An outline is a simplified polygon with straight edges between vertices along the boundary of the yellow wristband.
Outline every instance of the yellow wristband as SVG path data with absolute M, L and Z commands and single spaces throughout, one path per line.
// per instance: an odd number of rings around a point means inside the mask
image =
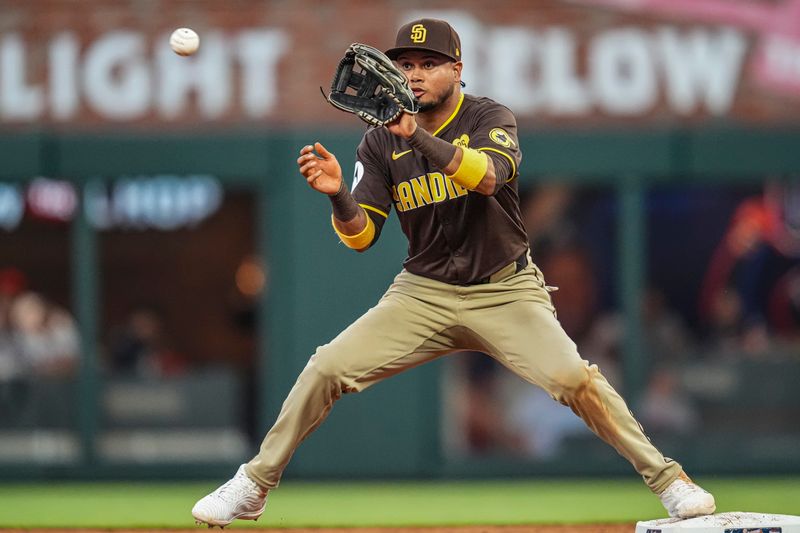
M 488 157 L 485 153 L 469 148 L 459 147 L 462 151 L 462 159 L 458 168 L 454 174 L 449 176 L 452 180 L 470 190 L 474 190 L 485 176 L 488 166 Z
M 373 241 L 375 234 L 375 226 L 371 218 L 367 215 L 366 217 L 367 223 L 364 229 L 358 234 L 350 236 L 343 234 L 335 225 L 333 215 L 331 219 L 332 224 L 335 231 L 343 243 L 350 248 L 356 250 L 361 250 L 367 248 Z

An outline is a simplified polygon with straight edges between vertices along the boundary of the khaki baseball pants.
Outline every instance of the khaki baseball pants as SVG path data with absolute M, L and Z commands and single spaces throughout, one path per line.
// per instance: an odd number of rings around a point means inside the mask
M 379 381 L 456 350 L 478 350 L 489 354 L 516 374 L 547 391 L 554 399 L 569 407 L 584 420 L 589 428 L 630 462 L 653 492 L 660 493 L 682 472 L 681 465 L 663 455 L 652 445 L 622 399 L 597 369 L 580 357 L 573 341 L 568 337 L 555 317 L 554 309 L 541 272 L 530 261 L 526 268 L 499 281 L 469 286 L 450 285 L 402 271 L 379 302 L 329 343 L 318 348 L 300 375 L 285 401 L 276 422 L 263 441 L 258 454 L 246 467 L 249 476 L 266 488 L 275 488 L 296 447 L 323 422 L 335 402 L 343 393 L 358 392 Z

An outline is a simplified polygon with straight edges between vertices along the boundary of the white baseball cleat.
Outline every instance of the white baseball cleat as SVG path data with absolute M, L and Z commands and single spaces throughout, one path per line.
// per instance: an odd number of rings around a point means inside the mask
M 716 508 L 714 497 L 691 480 L 683 471 L 679 477 L 668 486 L 659 496 L 670 517 L 684 519 L 713 514 Z
M 236 519 L 249 520 L 257 520 L 265 509 L 268 491 L 248 477 L 243 463 L 239 468 L 234 477 L 214 491 L 198 501 L 192 509 L 192 514 L 198 524 L 206 523 L 209 527 L 214 526 L 225 527 Z

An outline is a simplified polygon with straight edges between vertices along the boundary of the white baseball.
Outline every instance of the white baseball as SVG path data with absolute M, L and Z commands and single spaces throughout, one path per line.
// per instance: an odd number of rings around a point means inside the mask
M 193 54 L 199 49 L 199 37 L 196 32 L 189 28 L 178 28 L 171 34 L 169 42 L 171 47 L 176 54 L 183 56 L 188 56 Z

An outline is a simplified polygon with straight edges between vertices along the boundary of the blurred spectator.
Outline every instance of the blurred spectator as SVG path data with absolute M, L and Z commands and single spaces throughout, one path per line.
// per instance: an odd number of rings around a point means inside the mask
M 72 374 L 78 361 L 79 339 L 75 322 L 67 311 L 44 299 L 41 295 L 31 292 L 26 292 L 14 297 L 8 312 L 8 322 L 12 347 L 26 372 L 35 375 L 48 375 L 59 376 Z
M 524 192 L 521 204 L 523 219 L 528 234 L 532 249 L 537 257 L 546 257 L 553 248 L 558 248 L 575 241 L 578 231 L 575 226 L 575 218 L 571 212 L 575 202 L 575 195 L 573 189 L 569 186 L 556 183 L 541 185 L 533 189 Z
M 694 342 L 689 330 L 681 316 L 668 304 L 665 294 L 660 288 L 650 286 L 646 291 L 642 303 L 642 324 L 646 350 L 650 359 L 656 361 L 675 361 L 681 359 L 686 359 L 693 349 Z
M 735 287 L 727 287 L 716 294 L 710 303 L 709 316 L 707 317 L 709 329 L 705 345 L 707 350 L 713 357 L 732 358 L 739 358 L 743 353 L 754 355 L 767 353 L 770 348 L 770 340 L 765 321 L 751 318 L 749 321 L 745 319 L 743 302 L 740 294 Z
M 558 310 L 558 320 L 571 338 L 579 340 L 587 333 L 597 309 L 596 277 L 590 255 L 580 241 L 576 223 L 577 198 L 572 187 L 561 184 L 545 184 L 525 193 L 522 204 L 523 218 L 529 237 L 533 259 L 543 272 L 548 283 L 561 289 L 552 296 Z
M 740 352 L 752 356 L 764 356 L 774 348 L 770 335 L 774 333 L 792 335 L 800 329 L 800 316 L 797 312 L 798 291 L 793 292 L 792 271 L 800 265 L 800 182 L 795 181 L 774 181 L 767 184 L 762 195 L 744 200 L 736 210 L 722 240 L 714 252 L 704 280 L 699 303 L 700 315 L 711 328 L 709 345 L 722 347 L 724 353 Z
M 522 449 L 526 456 L 539 459 L 550 459 L 557 455 L 565 438 L 576 436 L 591 436 L 592 434 L 583 421 L 578 417 L 567 407 L 555 401 L 542 388 L 528 386 L 518 392 L 511 407 L 510 424 L 513 431 L 518 434 Z
M 680 380 L 675 371 L 662 366 L 656 369 L 652 374 L 638 412 L 643 426 L 653 433 L 660 432 L 672 434 L 688 434 L 695 430 L 699 424 L 700 418 L 698 412 L 691 402 L 688 394 L 682 389 Z
M 471 351 L 453 355 L 449 360 L 453 370 L 452 396 L 449 400 L 455 410 L 456 423 L 449 428 L 458 435 L 450 437 L 451 447 L 466 455 L 480 455 L 517 450 L 519 445 L 507 424 L 505 417 L 504 397 L 506 390 L 501 378 L 505 375 L 504 370 L 493 358 L 481 352 Z
M 14 336 L 12 327 L 10 323 L 10 312 L 14 299 L 25 289 L 27 282 L 23 273 L 13 268 L 0 269 L 0 383 L 11 380 L 24 373 L 21 355 L 14 347 Z
M 7 297 L 12 298 L 24 291 L 27 287 L 27 280 L 24 273 L 15 268 L 5 268 L 0 270 L 0 299 Z
M 563 244 L 552 250 L 537 263 L 540 267 L 548 284 L 559 288 L 551 295 L 557 310 L 558 319 L 565 331 L 571 338 L 579 340 L 586 335 L 597 313 L 595 277 L 588 253 L 576 244 L 569 245 Z
M 598 315 L 587 333 L 578 343 L 579 352 L 583 358 L 594 364 L 598 365 L 602 373 L 615 389 L 622 389 L 624 385 L 621 370 L 621 357 L 623 326 L 622 318 L 619 313 L 612 312 Z
M 232 321 L 246 338 L 254 340 L 257 327 L 259 299 L 267 286 L 268 279 L 266 267 L 256 253 L 249 253 L 241 259 L 234 276 L 234 285 L 227 298 Z
M 255 354 L 258 349 L 258 341 L 259 300 L 268 286 L 268 269 L 256 252 L 252 252 L 243 256 L 236 270 L 232 290 L 228 292 L 227 302 L 230 318 L 249 354 Z M 253 442 L 259 442 L 262 437 L 262 429 L 259 423 L 257 409 L 253 408 L 258 404 L 258 374 L 256 367 L 256 358 L 252 356 L 244 360 L 240 370 L 244 391 L 241 397 L 241 411 L 243 415 L 243 424 Z
M 124 325 L 113 331 L 110 346 L 110 361 L 112 373 L 145 377 L 159 377 L 179 375 L 186 371 L 187 363 L 184 357 L 168 347 L 165 338 L 162 315 L 156 308 L 149 306 L 138 306 L 131 311 Z
M 800 266 L 795 266 L 780 278 L 776 283 L 776 287 L 769 300 L 769 315 L 775 330 L 789 346 L 800 347 Z

